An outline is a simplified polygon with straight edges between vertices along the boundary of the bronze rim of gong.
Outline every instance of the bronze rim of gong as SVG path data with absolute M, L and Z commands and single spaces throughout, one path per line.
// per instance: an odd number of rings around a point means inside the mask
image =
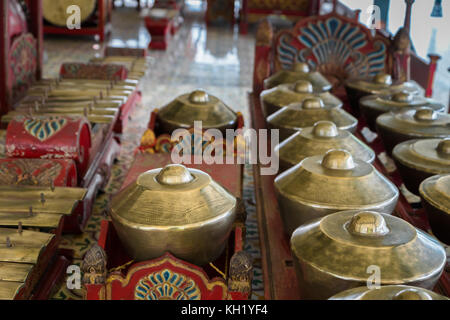
M 419 189 L 420 194 L 423 199 L 430 203 L 441 211 L 450 214 L 450 174 L 446 174 L 444 175 L 436 175 L 428 178 L 421 183 Z
M 314 92 L 311 82 L 304 80 L 299 80 L 294 83 L 285 84 L 281 84 L 273 88 L 265 90 L 260 95 L 262 101 L 279 107 L 280 108 L 288 105 L 292 103 L 301 103 L 307 99 L 316 98 L 320 98 L 323 102 L 326 109 L 338 108 L 342 107 L 343 103 L 341 100 L 329 92 Z
M 395 113 L 393 112 L 386 113 L 379 116 L 376 121 L 378 126 L 382 128 L 387 128 L 392 131 L 403 134 L 420 137 L 440 138 L 444 138 L 450 135 L 450 115 L 438 112 L 428 107 L 422 107 L 417 109 L 410 109 Z
M 342 292 L 330 298 L 332 300 L 450 300 L 446 297 L 438 294 L 434 292 L 420 287 L 416 287 L 401 285 L 392 285 L 388 286 L 382 286 L 375 290 L 366 288 L 368 286 L 350 289 Z
M 301 226 L 293 234 L 291 240 L 291 248 L 294 256 L 303 263 L 311 265 L 332 276 L 365 283 L 367 279 L 367 266 L 376 265 L 382 270 L 382 284 L 384 285 L 417 281 L 441 273 L 446 261 L 445 249 L 427 234 L 417 229 L 402 219 L 386 214 L 368 211 L 352 210 L 334 213 Z M 322 248 L 318 252 L 317 248 Z
M 406 141 L 399 144 L 393 149 L 393 155 L 397 161 L 408 167 L 413 168 L 417 170 L 434 174 L 439 174 L 450 173 L 450 138 L 445 139 L 418 139 Z
M 202 128 L 218 128 L 235 123 L 237 120 L 237 114 L 230 108 L 216 97 L 207 93 L 206 91 L 199 89 L 187 94 L 181 95 L 168 104 L 161 108 L 158 113 L 158 117 L 162 120 L 182 128 L 194 127 L 194 121 L 202 121 Z
M 308 81 L 312 84 L 314 93 L 324 92 L 328 91 L 332 89 L 332 84 L 320 73 L 315 71 L 311 71 L 310 67 L 305 63 L 298 62 L 300 63 L 294 63 L 291 70 L 282 69 L 277 72 L 265 80 L 264 81 L 264 86 L 267 90 L 277 86 L 281 84 L 286 84 L 293 83 L 299 80 L 304 80 Z
M 411 93 L 406 91 L 402 91 L 394 93 L 387 95 L 372 95 L 361 98 L 360 105 L 363 107 L 374 109 L 383 112 L 395 111 L 399 111 L 403 108 L 413 108 L 428 107 L 438 112 L 442 112 L 446 109 L 444 105 L 436 101 L 417 95 Z
M 355 158 L 371 163 L 375 158 L 375 152 L 348 131 L 338 129 L 334 123 L 330 121 L 318 121 L 311 127 L 307 127 L 296 133 L 276 146 L 275 150 L 280 158 L 282 160 L 293 165 L 297 164 L 306 157 L 323 154 L 332 149 L 344 149 L 350 152 Z
M 275 182 L 276 190 L 285 197 L 308 206 L 313 206 L 318 208 L 339 207 L 344 210 L 378 206 L 391 202 L 398 197 L 398 189 L 386 178 L 381 174 L 370 164 L 363 161 L 354 159 L 347 150 L 330 150 L 324 155 L 308 157 L 295 166 L 276 177 Z M 366 190 L 371 190 L 369 194 Z
M 164 168 L 151 170 L 140 175 L 134 184 L 130 185 L 114 198 L 111 209 L 112 216 L 124 224 L 141 229 L 150 228 L 165 228 L 179 226 L 193 226 L 204 222 L 222 218 L 235 208 L 236 200 L 231 194 L 218 184 L 206 173 L 196 169 L 188 169 L 181 165 L 169 165 Z

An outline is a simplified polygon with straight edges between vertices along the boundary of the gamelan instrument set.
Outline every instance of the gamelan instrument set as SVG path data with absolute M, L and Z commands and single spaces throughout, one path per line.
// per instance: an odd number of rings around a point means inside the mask
M 450 203 L 450 117 L 444 105 L 430 98 L 436 59 L 428 66 L 399 44 L 400 39 L 410 45 L 409 35 L 402 28 L 395 38 L 371 32 L 355 18 L 340 15 L 334 9 L 332 13 L 302 19 L 290 30 L 283 30 L 275 34 L 269 21 L 262 21 L 258 28 L 255 51 L 254 89 L 248 97 L 253 129 L 279 129 L 280 144 L 267 146 L 279 160 L 280 170 L 276 175 L 261 175 L 262 163 L 254 165 L 254 173 L 266 299 L 427 300 L 449 299 L 450 291 L 449 257 Z M 423 63 L 429 79 L 408 79 L 410 63 Z M 369 285 L 377 277 L 381 288 L 373 291 Z
M 261 22 L 257 34 L 255 54 L 254 91 L 248 96 L 252 128 L 278 130 L 280 142 L 267 147 L 280 162 L 279 173 L 262 175 L 262 162 L 253 165 L 266 299 L 441 300 L 450 297 L 449 238 L 450 222 L 450 117 L 444 105 L 429 98 L 436 62 L 432 62 L 426 84 L 408 79 L 409 50 L 403 51 L 397 40 L 405 36 L 404 31 L 394 38 L 371 32 L 354 17 L 343 16 L 334 11 L 326 15 L 310 16 L 299 21 L 292 30 L 283 30 L 274 36 L 269 21 Z M 200 88 L 179 96 L 151 113 L 147 128 L 134 155 L 135 159 L 119 192 L 113 195 L 102 222 L 98 242 L 86 252 L 81 265 L 83 289 L 87 300 L 245 300 L 251 298 L 253 269 L 251 256 L 244 251 L 246 214 L 243 202 L 243 163 L 238 149 L 247 143 L 240 133 L 228 141 L 207 133 L 208 128 L 220 133 L 244 127 L 244 117 L 217 97 Z M 63 63 L 59 79 L 45 79 L 32 82 L 11 110 L 0 118 L 3 156 L 0 160 L 0 299 L 45 299 L 64 273 L 70 258 L 58 248 L 62 233 L 80 233 L 89 218 L 96 195 L 108 181 L 112 164 L 120 148 L 120 134 L 127 125 L 130 113 L 141 99 L 139 84 L 147 69 L 146 50 L 107 48 L 104 56 L 87 63 Z M 202 156 L 214 150 L 214 157 L 233 157 L 233 163 L 196 163 L 194 143 Z M 172 134 L 178 129 L 186 129 L 183 139 L 173 141 Z M 189 162 L 173 163 L 174 151 Z M 367 283 L 376 278 L 379 290 L 371 290 Z M 202 129 L 195 128 L 195 121 L 201 121 Z
M 2 4 L 9 17 L 9 38 L 12 43 L 9 47 L 9 77 L 7 81 L 9 110 L 0 118 L 0 243 L 0 299 L 48 299 L 54 289 L 63 279 L 71 259 L 71 252 L 60 248 L 62 233 L 80 233 L 84 228 L 91 214 L 96 196 L 107 184 L 113 163 L 120 151 L 120 135 L 127 124 L 130 113 L 141 101 L 140 81 L 147 71 L 146 51 L 137 49 L 107 48 L 104 57 L 88 63 L 66 63 L 62 64 L 59 79 L 41 79 L 37 74 L 41 64 L 40 53 L 42 42 L 18 2 L 10 0 Z M 31 11 L 36 10 L 37 1 L 25 4 Z

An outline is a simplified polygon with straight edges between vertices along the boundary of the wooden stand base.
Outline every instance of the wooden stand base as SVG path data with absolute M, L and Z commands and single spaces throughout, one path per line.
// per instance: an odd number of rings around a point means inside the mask
M 166 50 L 171 37 L 177 32 L 181 24 L 180 19 L 179 13 L 175 14 L 167 14 L 171 17 L 157 19 L 149 16 L 145 17 L 145 24 L 148 31 L 151 36 L 151 40 L 149 45 L 149 49 L 162 50 Z
M 265 299 L 272 300 L 296 300 L 300 298 L 292 257 L 290 249 L 289 238 L 284 232 L 273 183 L 275 176 L 263 175 L 260 174 L 261 166 L 258 164 L 253 166 L 253 172 L 255 183 L 256 206 L 257 210 L 259 235 L 260 236 L 263 274 L 264 281 Z M 263 129 L 267 129 L 264 116 L 263 116 L 259 98 L 253 94 L 249 94 L 249 103 L 252 127 L 256 130 Z

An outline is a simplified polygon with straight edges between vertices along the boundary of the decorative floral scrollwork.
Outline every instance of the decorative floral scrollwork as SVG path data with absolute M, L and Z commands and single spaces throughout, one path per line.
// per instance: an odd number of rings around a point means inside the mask
M 150 274 L 139 280 L 135 290 L 135 300 L 201 300 L 201 291 L 192 279 L 184 275 L 175 272 L 168 269 L 165 269 L 159 272 Z
M 107 263 L 107 257 L 105 251 L 97 243 L 92 248 L 88 250 L 85 256 L 81 265 L 81 270 L 83 273 L 83 284 L 105 284 L 107 271 L 106 267 Z
M 230 263 L 230 269 L 228 283 L 229 291 L 235 291 L 251 293 L 252 282 L 253 274 L 253 267 L 250 255 L 243 251 L 239 251 L 232 256 Z
M 41 141 L 45 141 L 60 131 L 68 122 L 66 118 L 52 117 L 47 118 L 49 119 L 29 119 L 25 120 L 24 125 L 24 129 L 31 135 Z

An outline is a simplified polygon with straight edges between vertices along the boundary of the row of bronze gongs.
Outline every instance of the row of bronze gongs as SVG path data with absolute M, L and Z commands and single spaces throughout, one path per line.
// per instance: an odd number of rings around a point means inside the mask
M 309 71 L 307 65 L 299 63 L 291 70 L 280 71 L 265 81 L 266 90 L 261 93 L 261 103 L 269 128 L 279 129 L 282 141 L 275 149 L 283 171 L 274 181 L 284 229 L 291 238 L 291 245 L 302 298 L 323 299 L 338 293 L 337 288 L 353 288 L 367 279 L 367 266 L 378 265 L 383 273 L 380 284 L 411 284 L 432 290 L 447 262 L 444 249 L 430 237 L 402 220 L 390 215 L 395 209 L 399 193 L 396 187 L 370 164 L 375 158 L 374 152 L 352 134 L 356 129 L 358 120 L 341 108 L 342 102 L 328 91 L 331 87 L 319 73 Z M 417 193 L 419 189 L 435 235 L 447 243 L 450 224 L 450 116 L 443 113 L 445 106 L 421 96 L 421 89 L 413 82 L 393 85 L 389 75 L 379 74 L 370 79 L 347 81 L 349 101 L 358 103 L 351 106 L 364 115 L 370 128 L 378 132 L 389 154 L 393 154 L 407 187 Z M 422 256 L 425 246 L 428 256 Z
M 295 153 L 298 158 L 294 162 L 282 164 L 283 169 L 290 168 L 275 179 L 281 213 L 287 234 L 292 234 L 291 242 L 302 298 L 328 298 L 345 289 L 350 289 L 366 284 L 368 266 L 376 266 L 382 270 L 381 285 L 403 284 L 421 287 L 417 288 L 392 287 L 389 292 L 392 298 L 437 298 L 424 289 L 432 289 L 436 283 L 445 266 L 446 256 L 443 247 L 429 236 L 402 220 L 390 215 L 394 209 L 399 195 L 398 189 L 369 163 L 376 157 L 373 152 L 347 130 L 336 125 L 336 119 L 322 119 L 318 117 L 313 123 L 295 133 L 277 147 L 281 159 L 285 150 L 293 149 L 286 154 Z M 202 90 L 197 90 L 189 94 L 182 95 L 161 109 L 158 113 L 160 124 L 168 134 L 176 128 L 192 127 L 194 120 L 203 120 L 205 128 L 217 128 L 222 130 L 236 126 L 237 115 L 218 99 Z M 174 192 L 180 188 L 179 184 L 188 189 L 194 179 L 190 179 L 190 170 L 178 167 L 155 172 L 150 175 L 165 175 L 171 172 L 169 181 L 175 181 L 175 187 L 163 182 L 167 192 Z M 342 110 L 338 107 L 329 108 L 314 95 L 304 100 L 298 110 Z M 201 253 L 182 249 L 179 255 L 186 253 L 186 260 L 201 263 L 212 257 L 201 258 Z M 443 181 L 432 181 L 425 187 L 431 195 L 439 191 L 440 186 L 449 182 L 444 175 Z M 131 251 L 146 247 L 135 244 L 149 235 L 138 235 L 132 242 L 125 240 Z M 159 180 L 142 176 L 136 181 L 141 187 Z M 126 202 L 117 199 L 116 216 L 132 211 L 120 209 Z M 217 216 L 217 211 L 203 212 L 204 221 Z M 420 109 L 415 118 L 426 117 L 427 109 Z M 447 140 L 438 142 L 438 149 L 446 149 Z M 299 86 L 311 87 L 306 82 L 296 82 Z M 125 217 L 139 224 L 135 217 Z M 189 224 L 186 218 L 179 223 Z M 360 292 L 359 298 L 368 297 Z M 139 189 L 133 188 L 126 192 L 133 192 Z M 136 233 L 129 230 L 123 234 Z M 114 220 L 123 221 L 123 216 Z M 347 119 L 352 119 L 352 115 L 346 115 Z M 189 209 L 189 202 L 183 207 Z M 137 210 L 135 216 L 141 215 Z M 204 234 L 198 230 L 197 235 Z

